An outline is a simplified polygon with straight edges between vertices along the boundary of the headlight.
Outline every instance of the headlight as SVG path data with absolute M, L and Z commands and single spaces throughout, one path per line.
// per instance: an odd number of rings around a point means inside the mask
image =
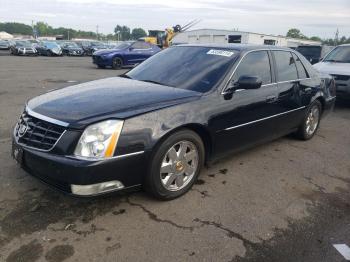
M 74 154 L 79 157 L 97 159 L 103 159 L 113 157 L 114 153 L 123 125 L 123 121 L 119 120 L 108 120 L 99 123 L 88 126 L 84 131 L 75 149 Z

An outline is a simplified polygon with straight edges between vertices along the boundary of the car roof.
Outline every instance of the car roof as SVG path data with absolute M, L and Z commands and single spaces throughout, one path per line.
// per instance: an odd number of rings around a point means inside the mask
M 343 45 L 338 45 L 341 46 L 350 46 L 350 44 L 341 44 Z
M 230 49 L 242 51 L 248 51 L 260 49 L 265 49 L 282 50 L 286 50 L 290 51 L 293 50 L 287 47 L 282 47 L 271 45 L 262 45 L 242 44 L 228 44 L 230 43 L 224 44 L 220 44 L 215 43 L 211 44 L 181 44 L 176 46 L 183 46 L 200 47 L 219 48 Z

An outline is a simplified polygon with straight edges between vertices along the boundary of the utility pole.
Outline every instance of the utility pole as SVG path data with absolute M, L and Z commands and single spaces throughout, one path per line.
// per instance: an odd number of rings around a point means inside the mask
M 335 34 L 335 38 L 334 41 L 336 47 L 338 45 L 339 35 L 339 30 L 337 27 L 337 30 Z
M 96 38 L 98 41 L 98 25 L 96 25 Z
M 68 30 L 68 40 L 70 40 L 69 34 L 70 32 L 68 28 Z

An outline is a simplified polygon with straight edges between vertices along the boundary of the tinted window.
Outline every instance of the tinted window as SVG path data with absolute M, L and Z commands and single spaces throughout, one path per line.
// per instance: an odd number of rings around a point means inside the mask
M 164 85 L 185 89 L 201 92 L 207 92 L 213 88 L 222 81 L 233 65 L 238 53 L 238 51 L 228 49 L 203 47 L 179 46 L 168 48 L 156 54 L 127 73 L 127 76 L 140 81 L 150 81 L 160 83 Z
M 132 48 L 137 49 L 149 49 L 150 47 L 147 43 L 143 42 L 135 42 L 132 46 Z
M 234 75 L 234 81 L 237 81 L 240 77 L 244 75 L 247 76 L 259 76 L 262 80 L 262 84 L 267 84 L 271 83 L 271 70 L 269 58 L 267 51 L 255 51 L 248 54 L 244 57 L 242 61 L 239 65 Z
M 297 68 L 299 80 L 300 79 L 308 78 L 309 76 L 304 66 L 298 56 L 293 53 L 293 57 Z
M 243 37 L 240 35 L 229 35 L 228 38 L 228 43 L 241 43 L 241 39 Z
M 299 46 L 296 50 L 302 54 L 303 55 L 307 57 L 320 57 L 321 55 L 321 46 Z
M 276 61 L 277 75 L 277 79 L 279 82 L 284 81 L 286 81 L 298 79 L 297 71 L 296 69 L 295 62 L 290 52 L 282 51 L 273 51 Z

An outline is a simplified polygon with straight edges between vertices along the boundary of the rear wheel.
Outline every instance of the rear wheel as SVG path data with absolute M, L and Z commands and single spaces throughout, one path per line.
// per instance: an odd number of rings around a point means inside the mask
M 321 103 L 317 100 L 311 104 L 307 111 L 302 124 L 300 126 L 297 132 L 298 137 L 303 140 L 308 140 L 312 138 L 315 134 L 319 126 L 321 116 L 322 108 Z
M 204 146 L 202 140 L 197 134 L 190 130 L 185 129 L 175 133 L 168 137 L 158 148 L 152 159 L 150 170 L 146 178 L 145 185 L 145 189 L 154 196 L 159 199 L 166 200 L 170 200 L 178 197 L 188 192 L 196 180 L 204 163 Z
M 112 68 L 115 69 L 121 69 L 123 65 L 123 61 L 120 57 L 116 57 L 114 58 L 113 59 L 112 64 Z

